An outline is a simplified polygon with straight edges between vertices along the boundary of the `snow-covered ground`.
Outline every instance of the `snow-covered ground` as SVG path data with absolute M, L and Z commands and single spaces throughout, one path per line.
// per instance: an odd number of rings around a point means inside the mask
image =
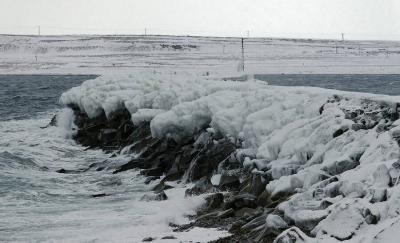
M 236 73 L 241 57 L 241 40 L 237 38 L 148 36 L 14 36 L 0 35 L 0 73 L 24 74 L 101 74 L 113 72 L 128 73 L 146 70 L 151 71 L 167 70 L 173 72 L 182 70 L 198 74 L 223 75 Z M 288 39 L 245 38 L 245 67 L 247 72 L 252 73 L 368 73 L 400 73 L 400 42 L 367 41 L 304 40 Z
M 252 80 L 243 82 L 211 80 L 192 75 L 161 75 L 137 73 L 133 75 L 110 75 L 87 81 L 62 95 L 61 100 L 63 104 L 76 104 L 92 118 L 103 110 L 108 114 L 125 106 L 131 114 L 133 122 L 146 120 L 151 122 L 151 130 L 154 137 L 172 136 L 176 139 L 190 135 L 207 124 L 211 127 L 210 131 L 220 132 L 242 146 L 237 152 L 244 165 L 254 173 L 260 173 L 272 179 L 265 189 L 274 197 L 294 195 L 278 206 L 285 220 L 310 231 L 314 238 L 310 238 L 294 227 L 283 233 L 282 238 L 294 235 L 301 242 L 397 242 L 400 217 L 400 187 L 397 180 L 400 174 L 399 155 L 400 121 L 397 117 L 400 97 L 347 92 L 307 87 L 279 87 Z

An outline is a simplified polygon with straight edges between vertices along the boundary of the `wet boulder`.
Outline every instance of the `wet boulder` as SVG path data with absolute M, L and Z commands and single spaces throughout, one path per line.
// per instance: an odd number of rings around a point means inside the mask
M 225 174 L 225 173 L 221 175 L 218 186 L 221 190 L 238 190 L 240 186 L 240 181 L 238 177 L 234 175 Z
M 297 227 L 291 227 L 280 234 L 273 242 L 274 243 L 303 243 L 312 242 L 311 238 L 309 237 Z
M 198 195 L 214 191 L 214 189 L 209 178 L 205 176 L 206 177 L 202 177 L 201 179 L 197 181 L 193 187 L 186 190 L 185 192 L 185 196 L 189 196 Z
M 150 242 L 156 240 L 156 238 L 150 237 L 146 237 L 141 241 L 144 242 Z
M 145 169 L 141 170 L 140 173 L 142 175 L 147 176 L 151 176 L 155 177 L 157 176 L 161 176 L 163 173 L 164 172 L 162 167 L 152 167 L 154 168 Z
M 265 180 L 261 175 L 257 174 L 252 174 L 250 178 L 248 179 L 247 184 L 243 187 L 244 188 L 240 191 L 247 192 L 256 196 L 260 195 L 264 190 L 265 192 L 266 182 Z
M 165 190 L 167 190 L 172 188 L 174 187 L 170 185 L 165 183 L 165 181 L 161 180 L 163 181 L 161 181 L 152 188 L 152 191 L 157 192 L 155 193 L 161 192 Z
M 206 206 L 207 210 L 212 210 L 217 208 L 221 206 L 223 202 L 224 198 L 223 194 L 221 193 L 215 193 L 211 195 L 210 195 L 205 198 L 206 202 Z
M 139 200 L 144 201 L 160 201 L 167 200 L 168 198 L 164 191 L 160 191 L 162 192 L 154 193 L 150 193 L 143 195 L 143 197 Z
M 211 143 L 204 147 L 191 162 L 191 164 L 187 172 L 188 177 L 188 181 L 194 181 L 204 176 L 210 176 L 215 169 L 217 168 L 220 163 L 226 159 L 229 155 L 235 151 L 236 146 L 229 141 L 225 139 L 221 139 L 219 142 Z
M 98 134 L 98 140 L 103 142 L 105 144 L 110 144 L 114 142 L 117 138 L 118 130 L 113 128 L 108 128 L 104 129 L 101 129 L 99 133 Z
M 246 207 L 249 208 L 257 208 L 257 197 L 251 194 L 247 193 L 243 193 L 234 196 L 228 200 L 225 204 L 225 208 L 232 208 L 236 210 Z

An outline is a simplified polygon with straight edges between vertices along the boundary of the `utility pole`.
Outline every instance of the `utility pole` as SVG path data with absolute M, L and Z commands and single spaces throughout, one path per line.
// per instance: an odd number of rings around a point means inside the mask
M 38 36 L 42 35 L 41 34 L 41 28 L 39 24 L 38 29 Z
M 343 43 L 344 41 L 344 33 L 341 33 L 342 39 Z
M 338 46 L 336 41 L 335 44 L 335 53 L 338 54 Z
M 244 38 L 241 39 L 242 54 L 242 70 L 244 73 L 245 68 L 245 64 L 244 53 Z
M 361 55 L 361 45 L 358 45 L 359 49 L 359 55 Z
M 144 35 L 147 36 L 147 28 L 145 28 L 144 31 Z

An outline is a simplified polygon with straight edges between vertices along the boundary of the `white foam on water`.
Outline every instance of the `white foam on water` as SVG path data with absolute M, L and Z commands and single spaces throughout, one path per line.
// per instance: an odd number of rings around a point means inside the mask
M 182 224 L 188 222 L 186 215 L 191 214 L 205 201 L 199 197 L 184 198 L 185 187 L 180 185 L 175 189 L 167 190 L 168 201 L 148 202 L 140 201 L 141 197 L 150 190 L 151 185 L 144 185 L 144 178 L 136 171 L 129 171 L 113 175 L 110 170 L 96 171 L 74 174 L 62 174 L 55 171 L 62 168 L 71 170 L 87 168 L 91 163 L 107 161 L 107 165 L 114 166 L 128 161 L 132 155 L 125 153 L 114 158 L 98 150 L 88 150 L 77 144 L 71 139 L 73 124 L 72 110 L 64 109 L 58 112 L 58 127 L 39 128 L 48 124 L 53 112 L 34 119 L 0 122 L 0 206 L 0 242 L 25 242 L 29 241 L 54 242 L 141 242 L 144 237 L 155 237 L 160 240 L 164 236 L 174 235 L 179 241 L 186 242 L 191 240 L 206 241 L 218 238 L 228 233 L 212 229 L 197 229 L 182 233 L 174 233 L 168 223 Z M 92 194 L 105 193 L 109 196 L 98 198 L 91 198 Z

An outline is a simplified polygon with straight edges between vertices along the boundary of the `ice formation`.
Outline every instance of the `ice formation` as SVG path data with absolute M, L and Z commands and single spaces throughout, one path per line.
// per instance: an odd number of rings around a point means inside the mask
M 65 105 L 75 104 L 91 118 L 104 112 L 108 118 L 117 110 L 126 108 L 132 116 L 132 122 L 150 121 L 152 135 L 159 138 L 169 136 L 177 140 L 189 136 L 200 129 L 209 127 L 214 131 L 232 139 L 241 148 L 236 152 L 241 155 L 245 167 L 270 179 L 266 189 L 273 197 L 290 197 L 278 206 L 285 220 L 297 226 L 282 233 L 276 242 L 284 242 L 294 235 L 310 242 L 333 242 L 341 241 L 362 242 L 379 242 L 398 227 L 400 218 L 399 153 L 400 123 L 398 119 L 398 106 L 400 98 L 306 87 L 278 87 L 254 80 L 243 82 L 212 80 L 193 76 L 127 75 L 123 76 L 104 76 L 84 83 L 63 94 L 60 101 Z

